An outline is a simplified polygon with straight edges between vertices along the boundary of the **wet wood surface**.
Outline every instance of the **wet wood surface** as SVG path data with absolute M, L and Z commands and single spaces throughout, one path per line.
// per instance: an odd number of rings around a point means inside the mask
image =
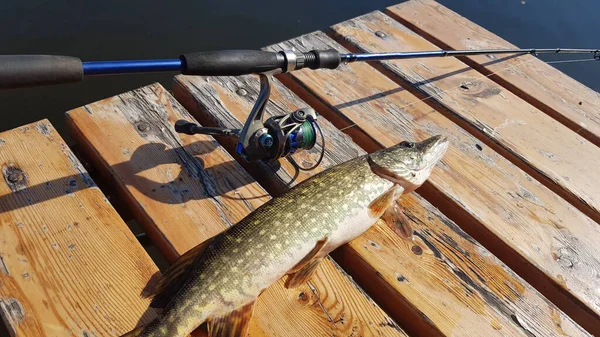
M 140 298 L 140 294 L 149 280 L 158 270 L 150 258 L 54 128 L 46 119 L 15 129 L 0 133 L 0 159 L 2 174 L 0 181 L 0 316 L 6 325 L 10 335 L 18 337 L 69 336 L 118 336 L 127 332 L 138 323 L 146 323 L 155 316 L 154 310 L 146 310 L 150 301 Z
M 280 77 L 285 85 L 293 89 L 328 119 L 351 135 L 361 145 L 371 148 L 387 147 L 405 140 L 422 140 L 434 134 L 442 134 L 448 137 L 451 145 L 442 162 L 419 192 L 500 258 L 576 320 L 590 329 L 598 327 L 598 295 L 595 284 L 600 266 L 597 244 L 600 232 L 597 224 L 534 179 L 432 108 L 424 103 L 366 63 L 346 64 L 335 70 L 301 70 Z M 321 32 L 306 35 L 267 48 L 273 50 L 296 48 L 300 51 L 334 48 L 343 51 L 343 47 Z M 354 40 L 351 28 L 344 31 L 346 41 Z
M 96 166 L 120 189 L 133 214 L 145 227 L 154 242 L 171 261 L 191 248 L 227 228 L 271 198 L 212 137 L 200 135 L 193 136 L 176 134 L 172 125 L 179 119 L 193 120 L 186 110 L 160 85 L 154 84 L 70 111 L 67 119 L 74 136 Z M 250 332 L 250 336 L 311 336 L 340 335 L 404 336 L 404 332 L 330 260 L 326 261 L 309 284 L 295 289 L 285 289 L 282 280 L 266 290 L 259 298 Z
M 450 118 L 454 122 L 471 133 L 577 207 L 593 219 L 600 222 L 600 187 L 595 182 L 600 180 L 600 148 L 566 127 L 517 96 L 455 58 L 448 57 L 401 60 L 372 63 L 394 80 L 421 98 L 427 98 L 425 102 Z M 357 42 L 348 44 L 360 50 L 375 51 L 390 51 L 394 50 L 411 51 L 433 50 L 440 49 L 392 19 L 386 19 L 381 31 L 385 36 L 379 37 L 367 31 L 353 39 Z M 367 15 L 362 17 L 365 22 L 375 16 Z M 343 24 L 337 24 L 338 29 L 344 29 Z M 392 30 L 388 35 L 384 30 L 388 28 Z
M 381 221 L 365 234 L 334 252 L 333 256 L 386 311 L 411 335 L 420 336 L 446 335 L 451 336 L 508 335 L 586 335 L 583 331 L 558 309 L 425 200 L 416 195 L 409 195 L 401 201 L 405 214 L 410 218 L 414 231 L 413 240 L 404 239 L 395 234 Z M 259 85 L 257 77 L 204 77 L 176 76 L 173 93 L 196 118 L 216 127 L 239 128 L 247 116 L 256 98 Z M 320 122 L 327 138 L 327 155 L 318 171 L 364 154 L 361 149 L 322 117 Z M 284 160 L 280 160 L 278 165 L 242 164 L 257 177 L 264 180 L 269 192 L 276 194 L 305 179 L 306 173 L 292 181 L 280 179 L 295 176 L 294 169 Z M 289 112 L 308 105 L 276 80 L 266 114 L 270 116 Z M 311 49 L 315 46 L 311 37 L 304 36 L 302 48 Z M 233 153 L 235 143 L 223 143 Z M 310 155 L 302 161 L 316 159 Z
M 594 143 L 600 146 L 600 94 L 584 85 L 541 60 L 531 55 L 524 55 L 517 57 L 511 57 L 487 55 L 460 57 L 465 63 L 486 75 L 494 74 L 490 78 Z M 432 0 L 412 0 L 388 8 L 387 13 L 441 48 L 458 50 L 481 49 L 514 49 L 518 47 Z M 593 60 L 593 55 L 570 55 L 566 54 L 560 60 L 583 59 Z M 533 46 L 520 46 L 526 48 Z

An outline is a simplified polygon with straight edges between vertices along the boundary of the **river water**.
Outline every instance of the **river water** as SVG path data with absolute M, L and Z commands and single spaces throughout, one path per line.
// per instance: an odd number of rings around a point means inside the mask
M 83 2 L 38 0 L 23 1 L 9 0 L 0 2 L 0 54 L 54 54 L 78 56 L 84 60 L 174 58 L 185 52 L 221 49 L 254 49 L 329 26 L 347 19 L 401 2 L 396 0 L 345 1 L 342 7 L 339 0 L 307 0 L 300 2 L 227 0 L 183 1 L 164 2 L 143 0 L 116 1 L 112 0 Z M 599 48 L 600 44 L 595 30 L 600 1 L 594 0 L 457 0 L 442 0 L 441 3 L 521 47 L 582 47 Z M 172 74 L 144 74 L 118 77 L 88 78 L 83 83 L 41 88 L 0 91 L 1 110 L 0 131 L 48 117 L 62 134 L 67 134 L 63 124 L 64 111 L 157 81 L 169 88 Z M 600 64 L 589 62 L 555 65 L 560 69 L 597 91 L 600 87 L 596 80 L 600 74 Z

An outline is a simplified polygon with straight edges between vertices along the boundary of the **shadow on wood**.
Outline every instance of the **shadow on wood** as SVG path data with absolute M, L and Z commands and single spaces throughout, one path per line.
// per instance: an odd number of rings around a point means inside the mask
M 184 203 L 190 200 L 199 200 L 219 196 L 233 199 L 237 198 L 226 193 L 242 187 L 240 180 L 232 180 L 223 177 L 225 183 L 217 184 L 213 176 L 229 171 L 234 171 L 240 169 L 236 162 L 223 162 L 217 165 L 206 168 L 203 160 L 197 157 L 187 156 L 184 160 L 181 153 L 190 153 L 189 147 L 200 148 L 208 149 L 212 146 L 211 142 L 200 141 L 183 147 L 167 149 L 165 144 L 157 143 L 144 144 L 136 149 L 131 156 L 131 161 L 137 163 L 135 174 L 136 179 L 131 185 L 145 195 L 159 202 L 168 204 L 179 203 Z M 42 184 L 27 186 L 26 173 L 21 173 L 25 176 L 23 188 L 13 189 L 12 193 L 0 196 L 0 211 L 5 212 L 20 208 L 29 206 L 74 193 L 78 191 L 96 186 L 93 180 L 88 173 L 83 173 L 49 181 Z M 154 168 L 160 165 L 178 163 L 181 167 L 180 173 L 167 182 L 161 182 L 150 180 L 139 173 Z M 3 171 L 4 178 L 8 184 L 15 177 L 10 176 L 17 166 L 9 163 Z M 190 193 L 190 186 L 184 181 L 190 178 L 194 180 L 204 193 Z M 129 166 L 127 161 L 110 167 L 117 172 L 121 166 Z M 154 160 L 137 160 L 143 157 L 152 157 Z M 154 193 L 162 189 L 169 191 L 171 193 Z M 255 198 L 262 198 L 266 196 L 256 196 Z M 240 195 L 238 199 L 244 199 Z

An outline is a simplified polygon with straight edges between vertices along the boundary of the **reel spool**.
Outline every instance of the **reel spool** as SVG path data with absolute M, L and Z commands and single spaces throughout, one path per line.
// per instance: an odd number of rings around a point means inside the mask
M 322 131 L 316 120 L 317 118 L 316 112 L 311 108 L 303 108 L 295 111 L 289 114 L 271 117 L 264 124 L 271 132 L 262 137 L 268 137 L 274 134 L 273 145 L 277 144 L 277 146 L 272 146 L 276 152 L 272 154 L 273 158 L 289 157 L 292 162 L 298 169 L 305 170 L 311 170 L 317 167 L 320 163 L 324 155 L 325 141 Z M 300 150 L 310 150 L 316 145 L 317 137 L 317 130 L 319 131 L 322 141 L 322 149 L 320 157 L 315 164 L 310 167 L 303 167 L 298 164 L 291 155 Z
M 317 121 L 317 114 L 313 108 L 303 108 L 287 114 L 270 117 L 263 122 L 264 109 L 269 99 L 272 82 L 271 74 L 259 74 L 261 86 L 258 98 L 251 112 L 242 129 L 232 129 L 205 127 L 183 120 L 176 121 L 175 129 L 178 133 L 193 134 L 204 134 L 239 137 L 239 141 L 236 147 L 236 152 L 248 162 L 259 160 L 266 162 L 271 162 L 287 156 L 294 166 L 301 170 L 313 170 L 320 164 L 324 156 L 325 146 L 325 139 L 322 131 Z M 298 151 L 311 150 L 317 144 L 317 130 L 322 138 L 321 152 L 318 160 L 311 167 L 302 167 L 291 156 Z

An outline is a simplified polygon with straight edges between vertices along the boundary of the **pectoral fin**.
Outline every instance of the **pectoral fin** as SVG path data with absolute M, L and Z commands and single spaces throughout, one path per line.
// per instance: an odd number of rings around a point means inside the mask
M 208 331 L 209 337 L 246 337 L 248 333 L 250 322 L 254 313 L 255 301 L 252 302 L 240 308 L 220 317 L 211 318 L 207 320 Z
M 293 288 L 307 281 L 312 275 L 318 266 L 321 260 L 322 262 L 323 256 L 317 257 L 318 253 L 326 246 L 329 241 L 328 237 L 318 241 L 313 249 L 298 263 L 289 271 L 289 275 L 285 285 L 286 288 Z
M 381 217 L 381 220 L 383 220 L 389 228 L 401 237 L 408 239 L 412 238 L 413 232 L 410 222 L 397 203 L 398 202 L 394 202 L 384 213 Z
M 387 191 L 373 201 L 371 203 L 368 207 L 369 209 L 369 215 L 374 218 L 380 218 L 385 211 L 392 206 L 392 203 L 400 196 L 403 189 L 398 185 L 394 185 Z

